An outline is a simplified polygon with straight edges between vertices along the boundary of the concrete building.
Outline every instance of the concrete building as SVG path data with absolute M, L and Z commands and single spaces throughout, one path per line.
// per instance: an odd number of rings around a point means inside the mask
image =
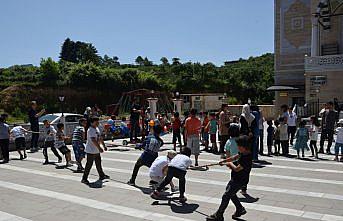
M 343 102 L 343 0 L 275 0 L 275 85 L 267 90 L 275 91 L 276 98 L 275 103 L 276 107 L 286 104 L 293 106 L 296 104 L 301 107 L 311 108 L 313 113 L 317 112 L 320 105 L 335 98 Z
M 218 93 L 205 93 L 201 94 L 181 94 L 180 97 L 183 101 L 182 108 L 183 111 L 188 110 L 194 108 L 198 110 L 198 112 L 202 112 L 206 111 L 207 112 L 214 111 L 218 111 L 221 107 L 221 105 L 225 102 L 226 104 L 226 99 L 225 95 Z

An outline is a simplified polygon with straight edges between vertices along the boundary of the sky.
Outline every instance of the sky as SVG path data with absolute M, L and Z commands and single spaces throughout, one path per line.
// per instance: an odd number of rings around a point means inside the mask
M 274 0 L 116 0 L 0 0 L 0 67 L 6 67 L 17 64 L 30 64 L 39 65 L 41 58 L 51 57 L 57 61 L 62 43 L 67 38 L 92 43 L 97 49 L 100 55 L 118 56 L 121 63 L 133 63 L 137 55 L 146 56 L 156 63 L 160 63 L 160 58 L 164 56 L 170 60 L 174 57 L 179 57 L 182 62 L 211 62 L 220 65 L 227 61 L 255 56 L 274 51 Z

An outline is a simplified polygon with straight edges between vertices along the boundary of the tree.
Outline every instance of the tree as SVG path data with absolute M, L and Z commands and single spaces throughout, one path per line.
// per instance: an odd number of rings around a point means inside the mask
M 140 56 L 139 56 L 135 59 L 135 63 L 139 65 L 139 66 L 143 66 L 144 64 L 144 59 Z
M 91 62 L 95 64 L 100 64 L 101 59 L 99 55 L 98 57 L 98 52 L 96 48 L 90 43 L 80 42 L 82 41 L 78 41 L 75 43 L 76 53 L 77 63 L 82 63 Z
M 44 83 L 45 84 L 49 86 L 53 86 L 56 85 L 56 84 L 59 79 L 60 75 L 60 71 L 59 64 L 51 59 L 50 57 L 46 59 L 41 59 L 40 68 L 40 70 L 42 74 L 42 80 Z
M 61 48 L 60 56 L 60 60 L 67 61 L 75 63 L 77 62 L 76 53 L 75 42 L 71 41 L 68 37 L 64 42 Z
M 181 63 L 180 64 L 180 59 L 176 57 L 172 58 L 172 65 L 180 65 Z
M 151 61 L 146 57 L 145 56 L 143 63 L 144 66 L 153 66 L 153 62 Z
M 169 65 L 169 62 L 167 58 L 166 57 L 163 57 L 159 60 L 163 63 L 161 64 L 165 66 Z

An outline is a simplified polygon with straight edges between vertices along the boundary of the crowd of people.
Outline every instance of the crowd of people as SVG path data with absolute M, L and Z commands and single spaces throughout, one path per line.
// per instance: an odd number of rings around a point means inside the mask
M 204 147 L 204 151 L 220 154 L 222 159 L 218 161 L 218 165 L 225 165 L 232 170 L 231 179 L 227 186 L 218 210 L 212 215 L 208 216 L 206 220 L 217 221 L 225 220 L 223 215 L 231 199 L 237 210 L 231 217 L 237 218 L 247 213 L 236 195 L 239 190 L 246 195 L 252 162 L 258 162 L 259 155 L 282 155 L 286 157 L 290 155 L 289 147 L 292 146 L 296 150 L 298 158 L 305 157 L 305 150 L 311 150 L 312 157 L 319 158 L 317 154 L 324 154 L 324 142 L 328 140 L 325 154 L 331 154 L 334 132 L 338 133 L 335 142 L 335 161 L 342 161 L 343 141 L 343 120 L 338 120 L 338 113 L 334 110 L 332 102 L 328 102 L 321 112 L 321 124 L 316 116 L 311 116 L 311 122 L 309 126 L 303 121 L 299 121 L 293 109 L 286 106 L 282 106 L 282 113 L 278 119 L 267 119 L 266 137 L 267 143 L 267 153 L 264 152 L 264 129 L 265 118 L 257 106 L 247 104 L 242 106 L 242 112 L 240 116 L 235 116 L 230 113 L 228 105 L 223 104 L 221 110 L 217 113 L 198 113 L 194 108 L 182 119 L 179 113 L 175 112 L 169 121 L 160 115 L 151 116 L 148 108 L 143 115 L 139 106 L 134 103 L 132 107 L 130 119 L 131 126 L 130 141 L 137 141 L 141 124 L 140 116 L 144 116 L 143 120 L 146 132 L 145 136 L 141 141 L 142 153 L 136 162 L 130 179 L 127 183 L 135 187 L 138 173 L 142 166 L 149 167 L 150 185 L 153 190 L 151 197 L 155 199 L 159 199 L 166 186 L 170 184 L 172 192 L 179 191 L 179 201 L 184 204 L 187 200 L 185 195 L 186 187 L 186 175 L 188 170 L 200 168 L 199 163 L 200 149 L 201 143 Z M 32 101 L 29 113 L 31 126 L 31 130 L 27 130 L 17 124 L 11 130 L 6 122 L 6 115 L 0 115 L 0 144 L 3 157 L 3 163 L 9 163 L 9 141 L 11 136 L 15 141 L 15 145 L 21 159 L 27 158 L 25 143 L 25 133 L 32 133 L 31 151 L 36 152 L 38 148 L 38 137 L 41 133 L 45 134 L 43 149 L 44 165 L 50 164 L 48 150 L 50 149 L 56 157 L 59 163 L 63 163 L 61 155 L 65 157 L 66 168 L 72 166 L 71 150 L 66 146 L 66 141 L 71 141 L 77 167 L 77 172 L 84 173 L 80 182 L 89 185 L 88 177 L 94 162 L 99 175 L 99 180 L 109 179 L 102 169 L 101 154 L 107 150 L 99 123 L 99 117 L 91 113 L 98 111 L 87 108 L 84 115 L 80 120 L 71 137 L 66 136 L 64 132 L 64 124 L 59 123 L 56 130 L 47 119 L 43 121 L 44 126 L 42 131 L 39 130 L 38 119 L 46 110 L 37 111 L 37 103 Z M 174 149 L 168 150 L 166 156 L 159 156 L 159 152 L 164 143 L 161 137 L 166 128 L 166 122 L 170 122 L 173 135 L 172 141 Z M 319 151 L 317 146 L 319 130 L 321 131 L 320 146 Z M 179 189 L 173 184 L 173 178 L 177 178 L 179 182 Z M 84 168 L 82 162 L 86 157 L 86 163 Z M 192 154 L 195 160 L 194 165 L 191 159 Z M 177 152 L 177 142 L 181 148 Z M 216 142 L 218 137 L 219 147 Z M 341 148 L 341 155 L 338 153 Z

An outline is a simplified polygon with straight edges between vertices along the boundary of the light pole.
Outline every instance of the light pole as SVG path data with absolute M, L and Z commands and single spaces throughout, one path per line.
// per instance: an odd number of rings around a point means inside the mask
M 65 100 L 65 96 L 64 95 L 60 95 L 58 98 L 60 102 L 61 107 L 62 117 L 64 117 L 63 108 L 63 104 Z

